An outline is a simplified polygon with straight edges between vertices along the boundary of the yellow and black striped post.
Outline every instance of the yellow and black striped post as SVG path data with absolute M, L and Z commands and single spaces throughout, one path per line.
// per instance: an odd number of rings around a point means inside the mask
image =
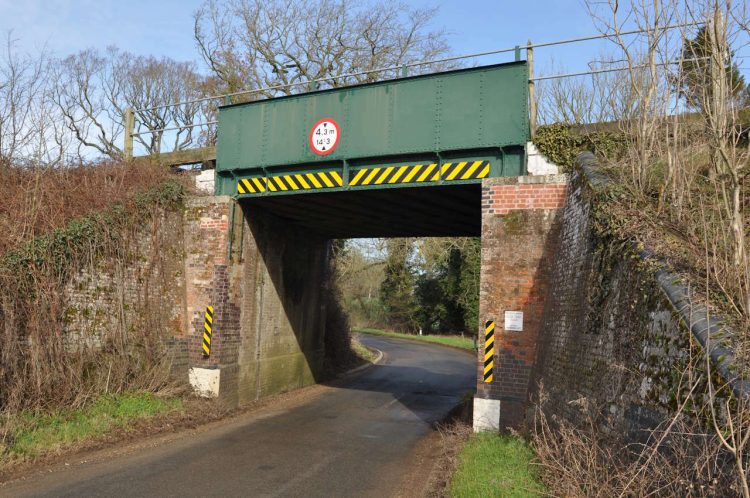
M 491 383 L 493 380 L 494 354 L 494 338 L 495 322 L 491 320 L 486 322 L 485 327 L 484 359 L 484 383 Z
M 212 327 L 213 321 L 213 315 L 214 311 L 212 306 L 208 305 L 206 309 L 205 316 L 204 325 L 203 342 L 202 344 L 204 357 L 209 357 L 211 350 Z

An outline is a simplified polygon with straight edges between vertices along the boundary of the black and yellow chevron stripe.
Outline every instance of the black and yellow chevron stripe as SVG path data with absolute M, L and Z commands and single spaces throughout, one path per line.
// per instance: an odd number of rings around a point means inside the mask
M 495 325 L 494 321 L 487 321 L 485 325 L 484 357 L 484 383 L 491 383 L 493 380 L 494 354 L 494 335 Z
M 377 167 L 366 167 L 353 171 L 347 186 L 363 186 L 430 182 L 481 179 L 487 177 L 490 171 L 490 161 L 473 161 L 450 162 L 439 165 L 435 163 L 429 163 L 412 165 Z M 343 187 L 344 183 L 340 174 L 336 170 L 319 172 L 276 175 L 265 177 L 251 177 L 240 179 L 237 185 L 237 193 L 242 194 L 257 194 L 267 192 L 277 192 L 321 189 Z
M 245 178 L 238 181 L 237 189 L 239 194 L 249 194 L 262 193 L 266 191 L 266 179 L 263 177 L 253 177 L 249 178 Z
M 337 171 L 292 174 L 266 177 L 267 187 L 270 192 L 282 191 L 307 190 L 339 187 L 343 186 L 343 179 Z
M 211 348 L 212 331 L 213 323 L 213 315 L 214 311 L 212 306 L 208 305 L 206 309 L 204 323 L 204 329 L 202 346 L 203 350 L 203 354 L 206 358 L 210 356 Z
M 324 171 L 322 172 L 277 175 L 266 177 L 257 177 L 245 178 L 238 181 L 237 190 L 239 194 L 253 194 L 267 192 L 290 191 L 320 189 L 339 187 L 343 187 L 343 180 L 340 174 L 336 171 Z
M 413 183 L 432 182 L 440 180 L 464 180 L 485 178 L 489 174 L 490 168 L 490 161 L 462 161 L 458 162 L 443 163 L 440 167 L 435 163 L 399 166 L 363 168 L 354 173 L 349 183 L 350 186 L 361 186 L 406 183 Z

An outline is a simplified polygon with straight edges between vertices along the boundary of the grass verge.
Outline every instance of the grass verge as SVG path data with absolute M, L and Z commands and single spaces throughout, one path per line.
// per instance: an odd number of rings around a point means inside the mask
M 463 349 L 472 350 L 475 348 L 473 338 L 457 336 L 441 335 L 420 335 L 402 333 L 387 331 L 379 329 L 354 327 L 352 330 L 358 333 L 362 333 L 420 341 L 446 345 Z
M 46 414 L 23 413 L 6 419 L 1 434 L 6 434 L 0 441 L 0 467 L 21 461 L 33 460 L 43 455 L 55 453 L 82 443 L 100 438 L 115 430 L 126 429 L 140 421 L 162 414 L 183 410 L 183 402 L 180 398 L 164 399 L 147 392 L 132 392 L 115 395 L 103 396 L 93 403 L 83 408 L 75 409 L 65 408 Z
M 532 463 L 534 456 L 533 450 L 520 437 L 490 433 L 471 434 L 458 457 L 458 466 L 448 488 L 448 496 L 456 498 L 471 497 L 535 497 L 544 495 L 544 488 Z
M 358 357 L 366 362 L 372 362 L 376 359 L 376 354 L 372 351 L 366 347 L 353 337 L 351 342 L 352 346 L 352 349 Z

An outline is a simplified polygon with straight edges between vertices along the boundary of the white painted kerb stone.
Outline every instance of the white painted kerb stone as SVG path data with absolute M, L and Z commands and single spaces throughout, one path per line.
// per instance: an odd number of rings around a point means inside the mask
M 491 431 L 500 432 L 500 400 L 486 399 L 475 397 L 473 409 L 473 426 L 474 432 Z
M 194 367 L 189 369 L 189 381 L 195 392 L 202 397 L 215 398 L 219 396 L 220 376 L 220 369 L 216 368 L 214 369 Z

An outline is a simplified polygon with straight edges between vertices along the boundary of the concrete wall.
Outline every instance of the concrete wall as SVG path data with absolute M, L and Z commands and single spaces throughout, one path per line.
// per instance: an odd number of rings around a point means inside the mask
M 537 342 L 542 331 L 541 322 L 549 281 L 550 272 L 557 250 L 558 213 L 564 202 L 567 178 L 563 175 L 485 179 L 482 185 L 482 237 L 480 291 L 480 322 L 496 321 L 494 381 L 487 383 L 483 380 L 484 356 L 484 331 L 480 329 L 480 349 L 478 357 L 478 380 L 474 414 L 475 430 L 496 429 L 520 425 L 524 420 L 532 369 L 536 355 Z M 504 317 L 506 311 L 520 311 L 524 313 L 523 331 L 504 331 Z
M 247 207 L 244 211 L 247 230 L 243 246 L 244 255 L 243 270 L 245 298 L 242 307 L 241 346 L 239 352 L 239 402 L 244 403 L 269 395 L 315 383 L 322 373 L 324 354 L 325 315 L 323 292 L 327 276 L 329 242 L 300 227 L 292 226 L 268 213 Z
M 187 312 L 190 319 L 190 362 L 193 367 L 219 370 L 219 397 L 231 405 L 244 404 L 264 396 L 286 391 L 313 383 L 319 378 L 322 371 L 325 309 L 322 291 L 327 275 L 329 245 L 327 241 L 299 227 L 292 226 L 268 213 L 240 206 L 228 197 L 207 197 L 189 201 L 186 212 L 186 250 Z M 205 308 L 209 304 L 215 308 L 211 358 L 204 358 L 200 348 Z

